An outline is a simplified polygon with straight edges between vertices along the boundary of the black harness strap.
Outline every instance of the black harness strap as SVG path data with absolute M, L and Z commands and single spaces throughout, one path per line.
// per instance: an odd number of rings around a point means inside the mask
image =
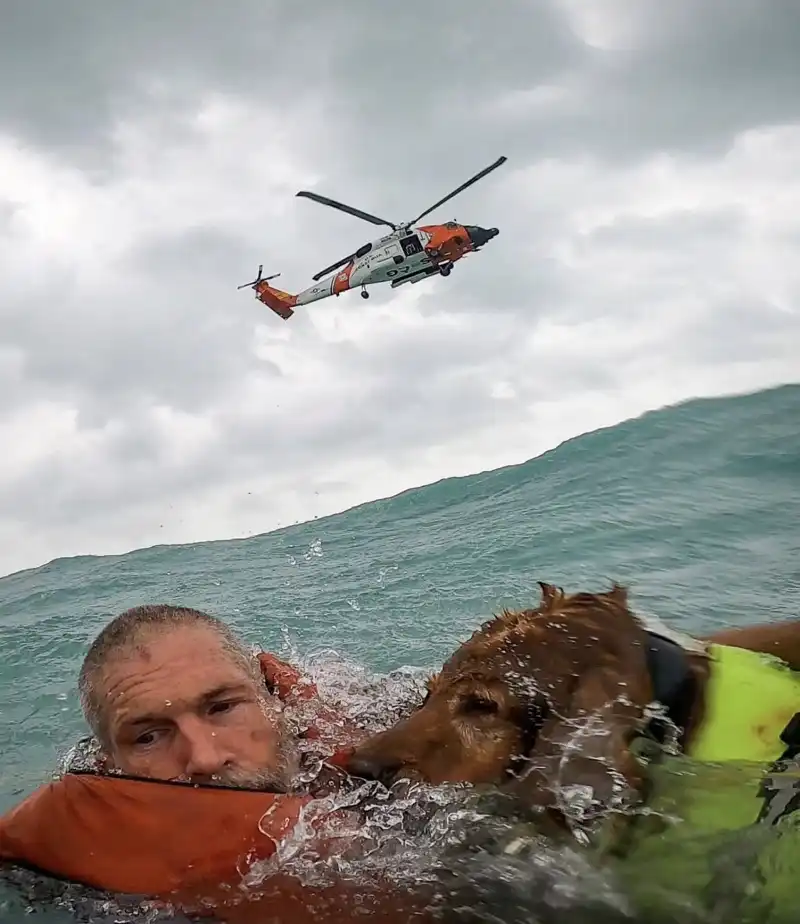
M 679 644 L 648 631 L 645 654 L 653 688 L 653 699 L 664 706 L 668 720 L 677 727 L 681 742 L 688 723 L 697 693 L 697 681 L 691 670 L 687 654 Z M 669 728 L 668 722 L 655 717 L 650 722 L 646 732 L 660 744 L 664 744 Z

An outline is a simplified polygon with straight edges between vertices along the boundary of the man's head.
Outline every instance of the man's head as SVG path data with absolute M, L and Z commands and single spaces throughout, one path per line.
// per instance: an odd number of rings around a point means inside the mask
M 277 705 L 266 690 L 257 661 L 222 621 L 196 610 L 164 604 L 132 608 L 113 619 L 99 634 L 89 649 L 80 672 L 79 689 L 84 715 L 107 756 L 108 768 L 143 777 L 258 788 L 285 789 L 290 780 L 295 759 Z

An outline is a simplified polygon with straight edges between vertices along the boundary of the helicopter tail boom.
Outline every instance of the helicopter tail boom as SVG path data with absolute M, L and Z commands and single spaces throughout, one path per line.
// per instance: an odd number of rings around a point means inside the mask
M 280 317 L 285 320 L 291 318 L 294 313 L 294 308 L 297 303 L 297 296 L 286 292 L 269 285 L 266 281 L 261 281 L 254 287 L 256 294 L 256 298 L 264 304 Z
M 263 278 L 263 265 L 260 265 L 256 279 L 251 282 L 238 286 L 239 289 L 250 287 L 256 292 L 256 298 L 286 321 L 294 314 L 294 308 L 297 303 L 297 296 L 286 292 L 269 285 L 269 281 L 280 275 L 279 273 Z

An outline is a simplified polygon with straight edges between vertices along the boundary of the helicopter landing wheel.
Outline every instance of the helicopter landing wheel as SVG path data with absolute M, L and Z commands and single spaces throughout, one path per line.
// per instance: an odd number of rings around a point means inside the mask
M 439 271 L 441 275 L 445 277 L 450 275 L 452 269 L 452 265 L 442 265 Z
M 364 288 L 360 293 L 360 294 L 363 299 L 367 299 L 370 297 L 370 293 Z

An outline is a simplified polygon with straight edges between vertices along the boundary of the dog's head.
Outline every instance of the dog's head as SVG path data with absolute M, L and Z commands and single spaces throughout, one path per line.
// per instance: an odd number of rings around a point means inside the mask
M 347 768 L 354 774 L 390 782 L 403 777 L 431 782 L 503 783 L 512 780 L 527 802 L 540 803 L 542 791 L 554 786 L 589 785 L 600 801 L 609 797 L 619 774 L 634 789 L 640 782 L 638 765 L 627 748 L 652 693 L 645 655 L 646 634 L 628 607 L 626 590 L 616 584 L 608 593 L 566 595 L 560 588 L 540 583 L 543 598 L 537 609 L 502 613 L 482 626 L 429 682 L 428 693 L 420 708 L 394 726 L 362 743 L 355 751 Z

